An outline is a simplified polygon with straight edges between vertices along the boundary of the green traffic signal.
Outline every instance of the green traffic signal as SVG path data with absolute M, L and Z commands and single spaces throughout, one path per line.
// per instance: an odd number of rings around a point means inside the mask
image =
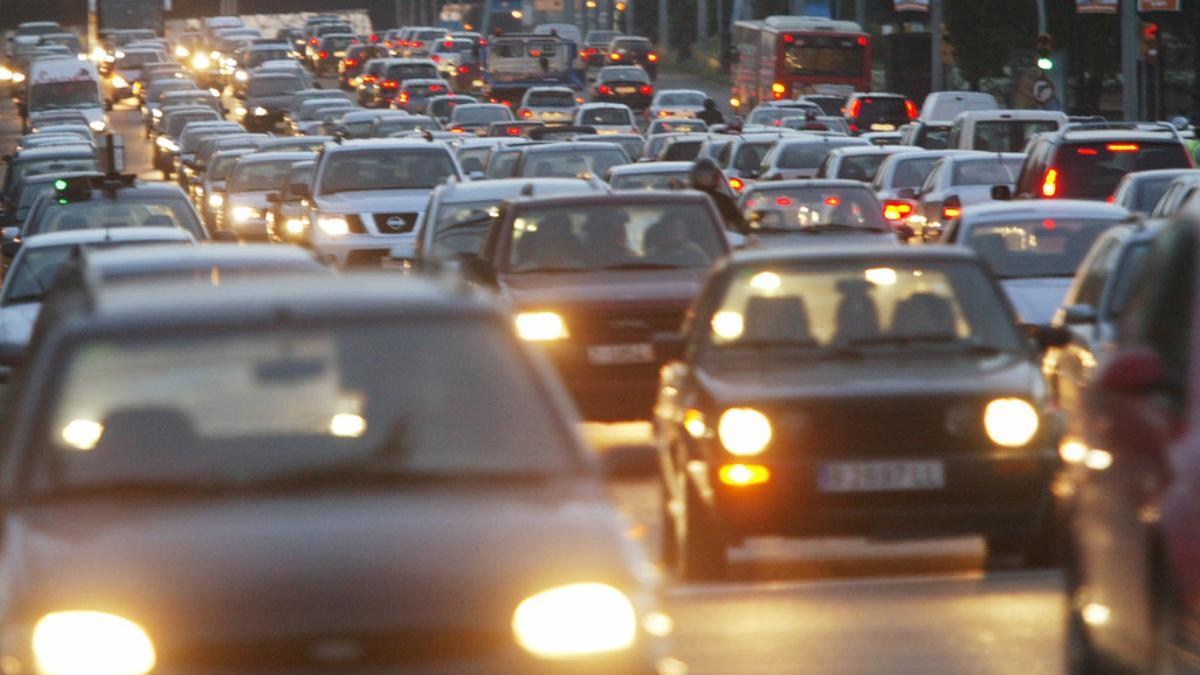
M 66 190 L 68 186 L 67 180 L 59 179 L 54 182 L 54 186 L 55 190 L 60 192 Z
M 1053 69 L 1053 62 L 1050 58 L 1046 57 L 1041 57 L 1037 59 L 1037 67 L 1042 70 L 1048 71 Z

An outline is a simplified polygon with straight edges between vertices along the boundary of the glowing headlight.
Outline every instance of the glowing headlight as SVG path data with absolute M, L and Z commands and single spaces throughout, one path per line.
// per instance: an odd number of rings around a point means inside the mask
M 118 89 L 122 89 L 127 88 L 130 86 L 128 81 L 120 75 L 114 75 L 111 81 L 112 86 Z
M 156 140 L 156 144 L 161 148 L 170 152 L 175 152 L 179 149 L 177 144 L 170 139 L 164 136 L 159 136 Z
M 581 583 L 559 587 L 531 596 L 520 603 L 514 613 L 512 623 L 515 639 L 525 650 L 538 657 L 550 659 L 575 657 L 616 651 L 628 648 L 634 643 L 637 631 L 637 618 L 633 605 L 626 595 L 616 588 L 601 583 Z
M 1021 447 L 1028 443 L 1037 433 L 1039 426 L 1039 417 L 1035 408 L 1029 402 L 1016 398 L 1004 398 L 991 401 L 985 409 L 984 418 L 985 430 L 990 439 L 998 445 L 1006 447 Z
M 186 58 L 190 55 L 190 51 L 186 46 L 180 45 L 175 48 L 174 52 L 176 57 L 181 59 Z
M 23 83 L 26 79 L 26 74 L 19 72 L 15 72 L 12 78 L 12 82 L 17 83 Z
M 339 216 L 328 216 L 326 217 L 319 217 L 317 223 L 319 229 L 327 235 L 334 237 L 343 236 L 349 234 L 349 225 L 346 218 Z
M 90 122 L 89 123 L 89 127 L 95 132 L 99 133 L 105 131 L 107 127 L 106 123 L 102 120 L 95 120 Z
M 754 456 L 762 453 L 770 442 L 773 434 L 772 426 L 766 416 L 760 412 L 751 408 L 730 408 L 723 413 L 718 423 L 718 437 L 727 451 L 736 456 Z
M 224 203 L 224 199 L 223 195 L 219 194 L 211 194 L 208 198 L 208 203 L 211 208 L 218 209 L 222 207 Z
M 153 643 L 143 628 L 128 620 L 112 614 L 88 611 L 67 611 L 48 614 L 38 621 L 33 631 L 32 646 L 37 672 L 49 675 L 71 675 L 89 673 L 100 673 L 112 675 L 142 675 L 151 671 L 156 665 L 156 655 Z
M 157 108 L 152 110 L 152 116 L 155 118 L 162 118 L 163 116 L 163 111 Z
M 523 339 L 529 341 L 553 341 L 569 338 L 569 332 L 561 316 L 553 312 L 543 311 L 539 312 L 522 312 L 516 316 L 515 324 L 518 335 Z
M 208 70 L 211 66 L 211 61 L 210 57 L 204 54 L 197 54 L 193 57 L 191 63 L 194 70 Z
M 0 81 L 8 82 L 13 80 L 14 74 L 12 70 L 6 67 L 0 66 Z
M 253 110 L 254 115 L 259 117 L 264 116 L 268 116 L 269 112 L 266 108 L 259 106 Z
M 232 215 L 235 222 L 242 223 L 261 217 L 258 209 L 246 206 L 237 206 L 232 209 Z
M 239 70 L 235 72 L 235 79 L 238 81 L 244 82 L 248 80 L 248 73 L 243 70 Z
M 302 234 L 306 228 L 306 224 L 304 220 L 300 218 L 290 218 L 285 221 L 284 228 L 287 233 L 292 234 Z
M 236 116 L 241 117 L 245 117 L 248 113 L 247 109 L 243 106 L 237 106 L 234 110 Z

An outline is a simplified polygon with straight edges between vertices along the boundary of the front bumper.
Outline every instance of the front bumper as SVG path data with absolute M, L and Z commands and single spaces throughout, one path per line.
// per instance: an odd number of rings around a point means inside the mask
M 538 345 L 557 370 L 585 419 L 600 421 L 641 420 L 651 418 L 657 393 L 660 362 L 656 359 L 648 363 L 596 365 L 589 361 L 588 346 L 602 346 L 598 343 L 592 345 L 575 343 L 568 339 L 557 343 L 542 343 Z

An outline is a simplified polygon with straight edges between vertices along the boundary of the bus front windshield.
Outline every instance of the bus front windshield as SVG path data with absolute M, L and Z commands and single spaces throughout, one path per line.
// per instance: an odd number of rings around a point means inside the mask
M 796 34 L 789 43 L 785 37 L 784 64 L 786 72 L 793 75 L 812 76 L 827 76 L 853 78 L 863 78 L 865 67 L 865 46 L 859 43 L 858 36 L 816 36 Z

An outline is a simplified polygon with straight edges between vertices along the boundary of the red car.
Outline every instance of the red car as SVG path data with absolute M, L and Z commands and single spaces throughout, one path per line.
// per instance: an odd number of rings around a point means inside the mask
M 1059 450 L 1065 465 L 1055 490 L 1067 524 L 1066 574 L 1069 597 L 1068 625 L 1070 673 L 1144 672 L 1193 672 L 1200 659 L 1200 392 L 1200 358 L 1200 331 L 1192 330 L 1200 311 L 1196 273 L 1200 263 L 1200 222 L 1185 220 L 1167 227 L 1155 243 L 1124 317 L 1119 349 L 1100 369 L 1079 416 Z

